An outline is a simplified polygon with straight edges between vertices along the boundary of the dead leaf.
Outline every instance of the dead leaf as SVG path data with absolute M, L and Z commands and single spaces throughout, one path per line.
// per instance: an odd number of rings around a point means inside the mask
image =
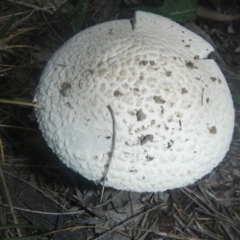
M 240 19 L 240 15 L 227 15 L 219 13 L 213 10 L 207 8 L 200 5 L 199 5 L 197 9 L 197 15 L 201 17 L 206 18 L 213 20 L 220 21 L 231 21 L 238 20 Z

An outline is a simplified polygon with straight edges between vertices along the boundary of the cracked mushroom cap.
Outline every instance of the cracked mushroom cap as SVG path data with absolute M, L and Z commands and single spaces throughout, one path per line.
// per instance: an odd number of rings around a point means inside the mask
M 224 77 L 220 70 L 214 61 L 206 58 L 214 48 L 201 38 L 173 21 L 150 13 L 136 12 L 133 22 L 126 20 L 119 20 L 103 23 L 87 29 L 74 36 L 61 47 L 53 56 L 46 66 L 36 91 L 35 102 L 43 108 L 36 112 L 37 118 L 44 137 L 51 148 L 66 165 L 87 178 L 94 181 L 102 179 L 111 150 L 113 131 L 112 125 L 113 119 L 107 106 L 110 105 L 115 115 L 116 131 L 115 149 L 108 173 L 105 185 L 118 189 L 143 192 L 160 191 L 181 187 L 193 183 L 211 171 L 224 157 L 228 150 L 232 138 L 234 122 L 234 110 L 230 92 Z

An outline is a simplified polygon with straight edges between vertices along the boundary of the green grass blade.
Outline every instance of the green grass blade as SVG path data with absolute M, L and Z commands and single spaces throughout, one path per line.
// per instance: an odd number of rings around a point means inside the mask
M 3 99 L 0 98 L 0 103 L 5 103 L 19 105 L 25 106 L 32 107 L 40 109 L 43 108 L 33 103 L 25 102 L 17 101 L 13 100 Z
M 130 8 L 130 10 L 137 11 L 142 11 L 152 13 L 163 16 L 169 18 L 171 18 L 171 15 L 161 10 L 159 9 L 161 8 L 146 7 L 142 6 L 144 7 L 138 7 Z
M 16 20 L 16 17 L 13 15 L 7 22 L 1 30 L 0 33 L 0 40 L 4 39 L 3 38 L 12 26 Z
M 176 0 L 165 0 L 162 6 L 160 7 L 153 8 L 147 7 L 141 7 L 131 8 L 134 10 L 139 10 L 154 13 L 171 19 L 176 22 L 183 23 L 194 20 L 197 16 L 197 14 L 198 0 L 186 0 L 182 1 Z
M 81 1 L 83 2 L 82 6 L 82 10 L 80 11 L 82 11 L 79 19 L 78 22 L 76 29 L 75 33 L 76 32 L 78 32 L 82 29 L 85 18 L 88 8 L 88 1 Z

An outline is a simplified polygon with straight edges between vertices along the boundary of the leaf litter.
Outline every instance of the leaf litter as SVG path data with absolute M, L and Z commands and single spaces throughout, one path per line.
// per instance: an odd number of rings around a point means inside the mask
M 14 104 L 1 103 L 0 109 L 1 117 L 0 133 L 2 154 L 1 163 L 2 179 L 0 179 L 0 217 L 1 225 L 16 223 L 33 224 L 47 227 L 49 231 L 37 239 L 142 239 L 182 239 L 186 240 L 213 239 L 240 239 L 240 171 L 240 152 L 240 114 L 236 104 L 236 125 L 233 139 L 229 152 L 222 163 L 208 175 L 194 184 L 185 188 L 172 190 L 161 193 L 134 193 L 106 188 L 101 200 L 101 188 L 83 178 L 64 166 L 52 153 L 42 138 L 35 120 L 32 116 L 32 108 L 20 107 Z M 68 28 L 62 13 L 56 11 L 54 13 L 43 10 L 44 6 L 36 7 L 13 4 L 9 1 L 2 1 L 3 16 L 10 16 L 14 13 L 20 23 L 4 35 L 3 40 L 5 47 L 10 47 L 11 53 L 1 52 L 1 93 L 0 98 L 12 100 L 17 99 L 31 99 L 38 80 L 47 60 L 70 36 L 71 32 Z M 239 65 L 240 59 L 235 49 L 240 46 L 239 37 L 239 22 L 231 22 L 234 32 L 229 34 L 227 30 L 230 23 L 221 23 L 197 18 L 194 25 L 213 42 L 217 53 L 216 59 L 219 63 L 225 74 L 234 97 L 240 100 L 239 76 L 240 72 Z M 83 27 L 85 28 L 107 19 L 112 11 L 125 6 L 123 1 L 98 0 L 90 0 Z M 232 0 L 230 5 L 228 1 L 223 1 L 219 7 L 222 12 L 234 14 L 240 9 L 239 2 Z M 5 237 L 27 235 L 35 234 L 34 230 L 20 231 L 9 230 L 0 232 Z M 129 18 L 132 14 L 126 11 L 116 14 L 117 18 Z M 5 26 L 7 18 L 0 18 L 0 26 Z M 6 183 L 7 191 L 3 188 L 3 179 Z M 5 196 L 8 191 L 11 201 Z M 33 11 L 28 19 L 29 12 Z M 30 4 L 36 6 L 36 2 Z

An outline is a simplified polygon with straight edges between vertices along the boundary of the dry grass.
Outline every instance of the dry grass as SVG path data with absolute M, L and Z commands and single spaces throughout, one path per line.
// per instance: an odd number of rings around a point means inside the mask
M 54 12 L 52 8 L 37 5 L 37 1 L 26 4 L 17 4 L 7 0 L 3 0 L 0 4 L 1 11 L 0 20 L 0 27 L 4 26 L 14 13 L 16 20 L 0 43 L 0 83 L 1 89 L 0 98 L 12 100 L 11 104 L 0 101 L 0 151 L 1 155 L 0 170 L 0 225 L 19 224 L 31 224 L 43 226 L 49 229 L 48 235 L 36 237 L 38 239 L 147 239 L 181 239 L 187 240 L 214 239 L 219 240 L 227 239 L 236 240 L 240 238 L 240 113 L 238 105 L 236 105 L 236 127 L 230 150 L 223 162 L 207 176 L 191 186 L 162 193 L 133 193 L 106 188 L 101 202 L 101 187 L 95 185 L 65 167 L 51 152 L 42 138 L 35 119 L 32 106 L 23 106 L 21 102 L 31 103 L 39 77 L 47 61 L 51 56 L 77 29 L 71 26 L 62 13 Z M 198 24 L 212 37 L 219 53 L 225 61 L 225 68 L 230 87 L 236 99 L 240 99 L 239 81 L 240 67 L 240 59 L 239 54 L 236 50 L 240 45 L 240 30 L 239 22 L 233 23 L 218 23 L 199 19 Z M 117 10 L 122 0 L 118 0 L 113 5 L 110 0 L 91 0 L 82 27 L 89 27 L 110 17 L 113 7 Z M 40 233 L 35 229 L 0 229 L 0 238 L 20 237 Z M 222 8 L 230 12 L 239 11 L 239 5 L 236 1 L 234 6 L 227 9 L 223 2 Z M 82 14 L 76 14 L 73 19 L 78 22 Z M 127 13 L 117 16 L 120 18 L 132 15 Z M 230 25 L 235 32 L 229 33 Z

